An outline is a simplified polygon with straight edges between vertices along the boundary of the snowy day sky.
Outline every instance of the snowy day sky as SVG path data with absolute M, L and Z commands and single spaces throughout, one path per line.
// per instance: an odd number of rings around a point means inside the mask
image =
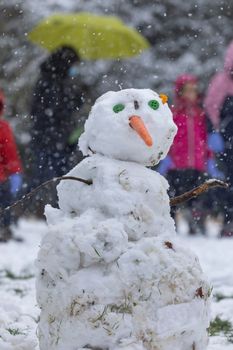
M 224 50 L 232 38 L 232 16 L 233 6 L 231 2 L 220 0 L 201 0 L 184 2 L 180 0 L 154 1 L 142 0 L 120 1 L 122 0 L 86 1 L 26 1 L 2 0 L 0 4 L 1 14 L 1 29 L 3 33 L 0 39 L 0 44 L 2 52 L 1 59 L 2 70 L 0 77 L 3 86 L 11 97 L 9 102 L 13 109 L 12 116 L 17 113 L 24 115 L 28 113 L 28 107 L 30 100 L 29 86 L 34 84 L 38 74 L 38 66 L 45 56 L 46 51 L 30 43 L 27 39 L 28 32 L 43 18 L 57 12 L 88 11 L 98 14 L 116 15 L 127 24 L 139 30 L 150 41 L 151 49 L 146 51 L 143 55 L 117 63 L 104 61 L 96 62 L 84 62 L 83 66 L 82 77 L 90 86 L 94 83 L 97 89 L 93 97 L 94 99 L 101 93 L 110 89 L 119 89 L 119 84 L 123 87 L 145 87 L 158 88 L 172 95 L 172 84 L 177 75 L 185 71 L 192 72 L 200 77 L 203 89 L 207 87 L 210 78 L 216 70 L 221 69 Z

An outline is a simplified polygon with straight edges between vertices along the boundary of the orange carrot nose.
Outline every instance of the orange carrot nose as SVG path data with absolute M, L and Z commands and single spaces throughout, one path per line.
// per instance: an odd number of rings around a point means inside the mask
M 129 124 L 138 134 L 143 140 L 147 146 L 151 147 L 153 145 L 153 141 L 151 136 L 148 131 L 143 121 L 139 116 L 134 115 L 129 118 Z

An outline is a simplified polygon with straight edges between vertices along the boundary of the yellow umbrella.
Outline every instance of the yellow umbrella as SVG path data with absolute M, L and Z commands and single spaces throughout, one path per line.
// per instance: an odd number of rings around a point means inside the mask
M 139 54 L 144 50 L 149 47 L 148 41 L 134 29 L 126 26 L 121 20 L 113 16 L 100 16 L 89 13 L 81 12 L 74 14 L 55 14 L 40 22 L 29 34 L 29 38 L 32 42 L 40 45 L 50 51 L 53 51 L 62 46 L 69 46 L 76 50 L 79 56 L 83 59 L 107 59 L 124 58 L 133 56 Z

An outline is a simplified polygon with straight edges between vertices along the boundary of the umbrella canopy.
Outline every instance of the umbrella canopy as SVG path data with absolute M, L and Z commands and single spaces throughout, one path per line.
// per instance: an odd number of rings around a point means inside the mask
M 116 17 L 112 16 L 100 16 L 89 13 L 82 12 L 74 14 L 55 14 L 40 22 L 29 34 L 29 39 L 33 42 L 51 51 L 55 50 L 62 46 L 69 46 L 76 50 L 77 54 L 83 59 L 88 59 L 92 60 L 99 59 L 104 59 L 127 58 L 139 54 L 144 50 L 149 47 L 148 41 L 134 29 L 126 26 L 123 22 Z

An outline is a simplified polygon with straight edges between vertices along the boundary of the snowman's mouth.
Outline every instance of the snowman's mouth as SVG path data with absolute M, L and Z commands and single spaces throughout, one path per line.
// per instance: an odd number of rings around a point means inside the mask
M 129 124 L 131 128 L 135 130 L 148 147 L 151 147 L 153 144 L 153 140 L 142 119 L 140 116 L 133 115 L 129 117 Z

